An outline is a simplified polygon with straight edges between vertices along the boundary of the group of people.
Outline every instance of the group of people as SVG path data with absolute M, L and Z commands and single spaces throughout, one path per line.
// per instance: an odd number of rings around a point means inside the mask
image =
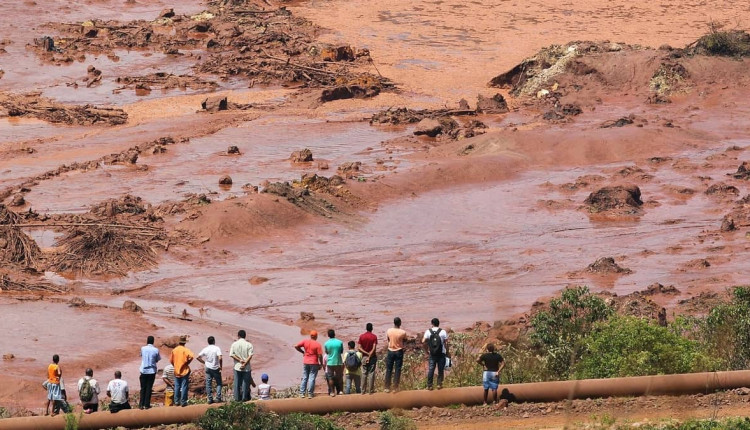
M 314 329 L 308 336 L 293 347 L 303 355 L 302 376 L 299 391 L 300 397 L 314 398 L 317 374 L 323 368 L 329 396 L 352 393 L 371 394 L 375 393 L 375 372 L 377 364 L 378 336 L 373 333 L 373 324 L 367 323 L 364 332 L 355 340 L 348 341 L 346 350 L 333 329 L 327 331 L 328 340 L 322 345 L 318 342 L 318 333 Z M 195 359 L 205 366 L 205 387 L 208 403 L 222 402 L 222 378 L 223 358 L 221 349 L 216 345 L 214 336 L 207 337 L 207 345 L 196 355 L 186 347 L 187 336 L 181 336 L 176 347 L 171 351 L 168 365 L 163 369 L 162 378 L 165 384 L 165 406 L 187 406 L 189 382 L 191 373 L 190 365 Z M 437 318 L 432 318 L 430 327 L 423 334 L 420 342 L 428 354 L 427 389 L 433 390 L 437 370 L 436 388 L 442 389 L 446 367 L 450 367 L 450 354 L 448 334 Z M 232 343 L 228 354 L 233 361 L 233 397 L 235 401 L 251 401 L 251 387 L 256 387 L 251 371 L 251 364 L 254 354 L 254 347 L 246 338 L 246 330 L 238 330 L 236 341 Z M 401 318 L 395 317 L 391 328 L 386 331 L 386 343 L 384 392 L 399 391 L 407 333 L 401 326 Z M 152 336 L 148 336 L 146 345 L 141 348 L 139 409 L 149 409 L 159 362 L 162 358 Z M 69 410 L 58 355 L 53 355 L 53 362 L 48 367 L 47 378 L 43 384 L 47 391 L 47 414 L 53 405 L 52 415 Z M 477 361 L 485 368 L 483 376 L 484 400 L 488 403 L 488 395 L 491 390 L 496 403 L 500 373 L 505 365 L 503 358 L 491 343 Z M 97 412 L 99 405 L 100 386 L 93 376 L 93 370 L 89 367 L 77 385 L 80 400 L 85 413 Z M 106 395 L 110 399 L 109 410 L 113 413 L 130 408 L 128 384 L 117 369 L 107 385 Z M 269 400 L 275 391 L 269 383 L 269 376 L 263 373 L 258 389 L 258 399 Z

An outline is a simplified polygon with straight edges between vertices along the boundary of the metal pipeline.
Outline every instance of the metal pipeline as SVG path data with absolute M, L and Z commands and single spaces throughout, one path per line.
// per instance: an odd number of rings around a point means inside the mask
M 656 395 L 678 395 L 704 393 L 750 386 L 750 371 L 734 371 L 621 378 L 515 384 L 500 387 L 505 397 L 516 402 L 543 402 L 587 398 Z M 341 411 L 364 412 L 396 408 L 407 409 L 418 407 L 443 407 L 453 404 L 476 405 L 483 403 L 483 389 L 479 387 L 466 387 L 429 391 L 406 391 L 393 394 L 379 393 L 371 395 L 353 395 L 332 397 L 322 396 L 312 399 L 282 399 L 258 402 L 265 409 L 281 414 L 296 412 L 323 414 Z M 131 428 L 192 422 L 204 415 L 208 408 L 220 406 L 216 404 L 182 407 L 165 407 L 146 410 L 125 410 L 114 414 L 103 412 L 79 416 L 78 429 L 97 429 L 121 426 Z M 0 419 L 0 430 L 63 430 L 65 426 L 65 416 L 50 417 L 28 417 Z

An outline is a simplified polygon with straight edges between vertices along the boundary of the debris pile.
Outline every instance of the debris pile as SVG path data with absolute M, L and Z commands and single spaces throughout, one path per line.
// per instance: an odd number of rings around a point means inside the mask
M 96 125 L 100 124 L 113 125 L 124 124 L 129 116 L 120 108 L 99 107 L 88 105 L 70 105 L 59 103 L 47 98 L 41 97 L 40 93 L 14 94 L 0 92 L 0 118 L 7 117 L 31 117 L 54 123 L 62 123 L 70 125 Z
M 11 263 L 19 264 L 25 267 L 36 268 L 39 262 L 41 252 L 36 242 L 22 231 L 19 226 L 21 222 L 21 217 L 17 214 L 9 209 L 4 205 L 0 204 L 0 261 Z

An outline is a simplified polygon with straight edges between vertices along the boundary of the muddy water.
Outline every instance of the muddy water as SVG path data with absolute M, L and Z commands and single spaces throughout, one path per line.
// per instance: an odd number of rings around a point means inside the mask
M 747 147 L 750 141 L 717 142 L 713 149 L 674 155 L 674 163 L 655 167 L 640 163 L 655 179 L 639 182 L 647 203 L 642 218 L 615 222 L 598 220 L 577 209 L 589 191 L 563 192 L 557 186 L 588 174 L 608 175 L 629 164 L 581 166 L 572 170 L 539 165 L 501 183 L 453 187 L 384 203 L 356 227 L 329 224 L 303 227 L 294 241 L 284 236 L 227 245 L 225 254 L 207 247 L 184 259 L 168 254 L 157 268 L 112 281 L 47 279 L 67 283 L 89 302 L 107 308 L 75 309 L 62 302 L 1 302 L 0 323 L 11 330 L 0 341 L 0 352 L 16 354 L 16 361 L 0 363 L 3 377 L 10 375 L 36 387 L 51 349 L 59 350 L 77 377 L 90 364 L 106 378 L 118 366 L 132 383 L 137 380 L 137 349 L 145 332 L 164 337 L 180 333 L 192 334 L 191 349 L 199 350 L 206 334 L 214 334 L 225 351 L 238 328 L 248 329 L 258 351 L 257 370 L 270 371 L 278 387 L 296 383 L 299 358 L 290 346 L 302 336 L 295 323 L 300 311 L 313 312 L 319 327 L 335 326 L 345 339 L 358 334 L 366 321 L 373 321 L 380 336 L 395 314 L 401 315 L 411 335 L 423 330 L 432 316 L 440 316 L 446 326 L 461 329 L 479 320 L 495 321 L 527 309 L 535 300 L 571 284 L 589 284 L 593 289 L 627 293 L 657 282 L 676 285 L 687 295 L 705 289 L 720 289 L 747 278 L 747 269 L 736 262 L 746 246 L 742 235 L 715 236 L 723 211 L 706 195 L 699 174 L 721 179 L 739 160 L 705 166 L 707 158 L 734 144 Z M 635 5 L 617 0 L 604 7 L 595 2 L 475 2 L 315 1 L 294 10 L 336 30 L 323 37 L 370 48 L 381 72 L 403 85 L 410 104 L 437 107 L 484 91 L 487 80 L 544 45 L 576 39 L 607 38 L 654 45 L 664 43 L 685 44 L 703 32 L 707 12 L 736 17 L 743 6 L 710 1 L 697 6 L 672 3 Z M 37 211 L 83 211 L 89 204 L 130 192 L 154 203 L 182 197 L 186 192 L 217 192 L 219 199 L 241 193 L 241 184 L 294 179 L 318 166 L 292 166 L 286 159 L 291 151 L 309 147 L 317 158 L 330 164 L 329 176 L 341 161 L 388 159 L 381 142 L 402 132 L 375 129 L 361 123 L 328 123 L 308 117 L 342 119 L 365 116 L 390 96 L 369 101 L 336 102 L 299 117 L 276 112 L 169 148 L 166 154 L 141 157 L 148 171 L 117 167 L 68 174 L 36 185 L 26 197 Z M 162 69 L 178 74 L 187 69 L 184 61 L 123 51 L 117 64 L 103 56 L 65 67 L 41 66 L 24 44 L 44 33 L 33 26 L 46 21 L 76 21 L 90 18 L 153 19 L 166 2 L 45 2 L 44 6 L 13 0 L 2 4 L 0 35 L 15 40 L 0 59 L 6 71 L 0 89 L 37 90 L 66 101 L 122 104 L 139 116 L 135 124 L 115 129 L 58 127 L 29 122 L 0 122 L 0 143 L 11 146 L 23 140 L 51 138 L 37 153 L 0 159 L 0 184 L 6 185 L 73 161 L 85 161 L 179 131 L 199 133 L 214 119 L 196 115 L 196 97 L 155 91 L 144 100 L 130 93 L 112 94 L 114 74 Z M 595 277 L 581 271 L 596 258 L 611 256 L 634 273 L 617 277 Z M 91 61 L 106 74 L 102 87 L 73 89 L 64 84 L 80 78 Z M 599 116 L 581 120 L 581 127 L 631 112 L 631 105 L 598 109 Z M 147 312 L 133 316 L 119 309 L 127 298 L 137 301 Z M 219 190 L 216 181 L 221 174 L 231 174 L 236 184 L 229 190 Z M 57 236 L 42 230 L 30 233 L 45 247 Z M 182 2 L 176 12 L 199 12 L 200 2 Z M 727 117 L 720 125 L 743 131 L 742 119 Z M 240 146 L 242 157 L 220 155 L 230 145 Z M 674 187 L 690 187 L 697 192 L 687 196 L 673 192 Z M 247 282 L 253 275 L 270 278 L 258 286 Z M 695 268 L 694 260 L 709 259 L 711 267 Z M 403 170 L 409 166 L 397 156 L 392 164 Z M 0 397 L 9 398 L 17 393 L 0 391 Z
M 218 199 L 244 194 L 243 184 L 258 185 L 264 181 L 284 181 L 299 178 L 303 173 L 334 174 L 337 166 L 345 162 L 357 160 L 374 169 L 376 158 L 389 159 L 381 143 L 404 133 L 371 127 L 366 123 L 339 123 L 292 117 L 265 117 L 204 137 L 193 139 L 189 142 L 169 146 L 165 154 L 145 155 L 139 159 L 138 167 L 116 166 L 105 166 L 93 172 L 68 174 L 43 183 L 33 189 L 27 199 L 35 207 L 51 213 L 85 211 L 91 205 L 117 195 L 132 193 L 155 205 L 170 200 L 180 200 L 190 193 L 211 193 Z M 296 165 L 288 160 L 291 152 L 309 147 L 316 161 Z M 228 188 L 218 186 L 218 178 L 227 174 L 232 177 L 234 184 Z M 225 153 L 230 145 L 239 146 L 242 156 L 230 156 Z M 148 171 L 137 170 L 142 165 L 148 165 Z M 80 190 L 88 187 L 86 194 L 81 196 Z M 330 167 L 324 170 L 319 163 L 324 163 Z M 93 182 L 99 186 L 90 187 Z

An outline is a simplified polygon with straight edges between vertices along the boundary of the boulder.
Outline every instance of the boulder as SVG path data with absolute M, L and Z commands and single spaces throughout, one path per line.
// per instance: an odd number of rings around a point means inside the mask
M 139 306 L 133 301 L 132 300 L 128 300 L 123 303 L 122 309 L 128 311 L 136 313 L 143 313 L 143 309 Z
M 290 160 L 295 163 L 310 162 L 314 160 L 313 155 L 311 150 L 307 148 L 299 151 L 294 151 L 290 156 Z
M 641 199 L 641 193 L 639 188 L 633 184 L 629 186 L 612 186 L 602 188 L 595 192 L 590 194 L 584 202 L 588 206 L 590 211 L 595 212 L 601 212 L 616 209 L 625 209 L 638 210 L 643 203 Z
M 228 104 L 227 97 L 217 96 L 212 96 L 204 99 L 201 105 L 203 109 L 209 112 L 223 111 L 228 109 Z
M 488 98 L 478 94 L 476 112 L 479 113 L 495 114 L 502 113 L 506 113 L 509 111 L 506 100 L 504 98 L 501 94 L 498 93 L 493 96 Z
M 222 185 L 231 185 L 233 182 L 231 177 L 227 175 L 223 175 L 219 180 L 219 184 Z
M 616 273 L 620 274 L 633 273 L 630 269 L 620 267 L 620 266 L 615 263 L 614 258 L 610 257 L 603 257 L 598 259 L 593 263 L 588 266 L 586 270 L 593 273 Z
M 26 203 L 25 199 L 23 194 L 18 193 L 14 195 L 10 203 L 10 205 L 15 207 L 22 206 Z
M 240 153 L 238 146 L 237 146 L 231 145 L 233 146 L 229 146 L 227 150 L 227 154 L 239 155 Z
M 443 132 L 443 128 L 441 123 L 437 119 L 431 118 L 425 118 L 420 121 L 416 126 L 414 133 L 414 135 L 425 135 L 429 137 L 435 137 Z

